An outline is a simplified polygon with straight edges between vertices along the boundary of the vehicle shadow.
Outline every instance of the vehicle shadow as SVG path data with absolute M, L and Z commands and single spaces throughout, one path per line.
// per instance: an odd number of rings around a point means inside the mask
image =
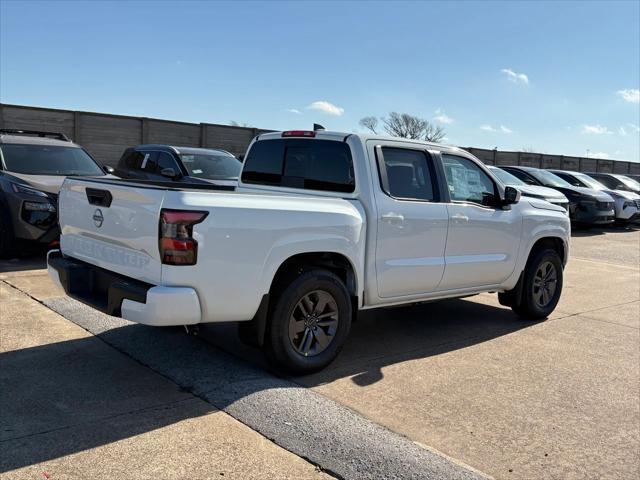
M 509 308 L 488 305 L 469 299 L 454 299 L 419 305 L 379 309 L 360 313 L 357 320 L 353 323 L 349 337 L 339 357 L 329 366 L 320 372 L 306 376 L 288 377 L 293 381 L 308 388 L 346 377 L 352 377 L 353 382 L 364 387 L 382 379 L 382 370 L 385 366 L 415 359 L 438 355 L 484 342 L 506 335 L 535 324 L 520 320 Z M 258 350 L 242 344 L 230 325 L 208 325 L 201 328 L 201 336 L 208 342 L 224 350 L 273 372 Z
M 40 251 L 36 252 L 31 252 L 20 257 L 11 259 L 0 259 L 0 274 L 4 273 L 22 271 L 46 268 L 46 252 Z
M 520 322 L 510 310 L 467 300 L 452 300 L 419 306 L 381 310 L 364 314 L 353 326 L 352 332 L 340 357 L 324 371 L 303 377 L 287 378 L 271 372 L 258 351 L 240 344 L 233 325 L 205 328 L 200 337 L 186 335 L 183 328 L 158 328 L 134 324 L 98 313 L 67 298 L 43 300 L 47 305 L 97 336 L 9 351 L 0 355 L 0 473 L 82 451 L 158 429 L 185 419 L 201 416 L 217 408 L 233 413 L 234 408 L 248 408 L 252 413 L 254 394 L 291 388 L 310 387 L 346 377 L 363 387 L 382 379 L 383 367 L 409 360 L 429 357 L 464 348 L 514 332 L 531 324 Z M 104 342 L 125 355 L 117 354 L 118 361 L 109 360 L 115 353 Z M 156 382 L 170 380 L 160 390 Z
M 572 237 L 587 237 L 611 234 L 615 234 L 633 232 L 640 230 L 640 224 L 634 224 L 616 224 L 604 227 L 595 226 L 593 227 L 574 227 L 572 230 Z

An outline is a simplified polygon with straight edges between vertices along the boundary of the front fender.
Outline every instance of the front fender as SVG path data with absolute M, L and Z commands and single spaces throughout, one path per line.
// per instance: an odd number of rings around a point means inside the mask
M 556 238 L 562 240 L 564 247 L 564 257 L 563 262 L 565 266 L 569 258 L 570 248 L 571 226 L 569 218 L 563 213 L 544 215 L 537 214 L 524 217 L 523 240 L 523 247 L 521 251 L 513 273 L 503 284 L 504 289 L 507 290 L 514 288 L 522 271 L 525 267 L 533 246 L 540 240 L 544 238 Z

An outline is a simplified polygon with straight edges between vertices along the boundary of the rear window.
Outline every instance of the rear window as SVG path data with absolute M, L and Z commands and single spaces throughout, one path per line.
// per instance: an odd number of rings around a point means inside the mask
M 355 184 L 351 153 L 348 145 L 342 142 L 326 140 L 282 139 L 258 141 L 254 144 L 248 153 L 242 175 L 243 183 L 268 185 L 315 190 L 342 192 L 354 192 Z

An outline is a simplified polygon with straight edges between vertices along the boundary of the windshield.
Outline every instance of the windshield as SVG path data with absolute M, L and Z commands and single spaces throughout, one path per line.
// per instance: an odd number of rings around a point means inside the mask
M 0 148 L 0 152 L 7 171 L 24 174 L 35 175 L 59 175 L 70 176 L 81 175 L 85 176 L 94 175 L 105 175 L 98 165 L 83 149 L 76 147 L 53 146 L 45 145 L 3 144 Z
M 605 190 L 608 188 L 598 181 L 589 176 L 585 174 L 579 173 L 572 173 L 573 176 L 577 178 L 580 182 L 584 184 L 588 187 L 597 190 Z
M 627 177 L 623 175 L 614 175 L 615 177 L 631 189 L 635 191 L 636 191 L 640 190 L 640 183 L 631 178 Z
M 208 179 L 237 179 L 241 169 L 241 162 L 231 155 L 219 153 L 221 154 L 181 154 L 182 161 L 190 176 Z
M 564 180 L 556 175 L 548 171 L 544 170 L 534 170 L 528 172 L 543 184 L 543 185 L 553 187 L 572 187 L 569 183 Z
M 513 185 L 523 186 L 527 184 L 521 180 L 508 172 L 499 168 L 490 168 L 491 172 L 502 181 L 505 185 L 515 186 Z

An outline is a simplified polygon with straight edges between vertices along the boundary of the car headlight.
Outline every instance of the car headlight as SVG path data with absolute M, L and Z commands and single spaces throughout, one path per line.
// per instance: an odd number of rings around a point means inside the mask
M 15 183 L 11 183 L 12 188 L 15 193 L 19 193 L 31 195 L 48 198 L 48 196 L 45 192 L 23 185 Z
M 623 205 L 623 209 L 626 208 L 630 207 L 634 207 L 636 206 L 634 201 L 625 201 Z

